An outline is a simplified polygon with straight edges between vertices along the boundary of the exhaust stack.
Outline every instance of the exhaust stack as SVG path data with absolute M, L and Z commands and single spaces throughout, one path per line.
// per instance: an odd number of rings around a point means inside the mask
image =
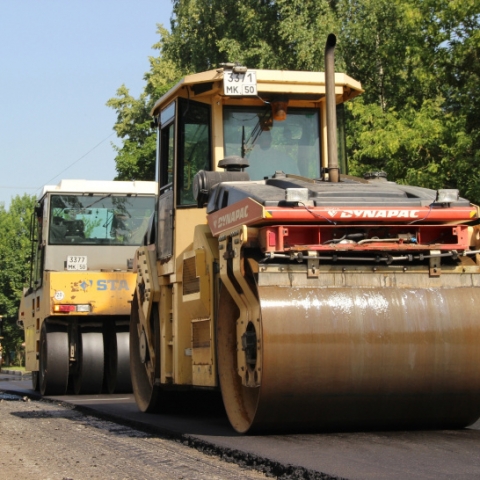
M 329 181 L 335 183 L 339 182 L 339 173 L 337 143 L 337 126 L 336 111 L 335 80 L 334 51 L 336 44 L 336 36 L 333 34 L 328 34 L 325 50 L 325 72 L 326 94 L 327 133 L 328 170 L 329 176 Z

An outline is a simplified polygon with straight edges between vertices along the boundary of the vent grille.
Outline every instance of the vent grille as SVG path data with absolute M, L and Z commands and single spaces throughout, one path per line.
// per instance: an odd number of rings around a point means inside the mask
M 194 349 L 199 348 L 210 348 L 210 321 L 208 318 L 207 320 L 201 321 L 192 322 L 192 346 Z
M 200 292 L 200 283 L 199 279 L 196 274 L 196 268 L 195 257 L 191 257 L 184 260 L 183 265 L 183 295 L 186 295 Z

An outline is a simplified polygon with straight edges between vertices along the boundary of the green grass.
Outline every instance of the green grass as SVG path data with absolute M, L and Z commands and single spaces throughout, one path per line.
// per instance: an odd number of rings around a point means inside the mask
M 4 365 L 1 367 L 9 370 L 13 370 L 25 372 L 25 367 L 12 366 L 8 366 Z

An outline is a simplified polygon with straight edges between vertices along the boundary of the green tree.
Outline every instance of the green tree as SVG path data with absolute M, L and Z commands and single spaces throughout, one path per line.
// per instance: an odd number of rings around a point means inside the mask
M 348 152 L 351 174 L 361 174 L 369 170 L 386 170 L 392 180 L 435 188 L 444 187 L 457 188 L 470 200 L 480 203 L 479 169 L 480 123 L 480 28 L 480 3 L 475 0 L 279 0 L 173 0 L 171 32 L 159 27 L 158 58 L 150 58 L 151 70 L 145 75 L 146 87 L 140 99 L 133 99 L 124 86 L 108 104 L 117 110 L 118 118 L 115 128 L 123 143 L 117 150 L 117 178 L 151 178 L 154 166 L 155 139 L 149 125 L 149 112 L 155 100 L 183 75 L 216 67 L 224 61 L 237 61 L 251 68 L 322 70 L 325 38 L 332 30 L 338 37 L 336 67 L 362 82 L 366 91 L 363 96 L 348 104 Z
M 4 353 L 8 355 L 12 352 L 17 352 L 23 340 L 23 331 L 15 324 L 18 317 L 18 309 L 24 286 L 27 282 L 30 273 L 29 268 L 31 252 L 30 233 L 30 224 L 35 203 L 35 197 L 27 195 L 13 197 L 8 211 L 0 203 L 0 313 L 3 317 L 2 328 L 4 338 L 2 342 Z
M 338 24 L 335 14 L 335 2 L 331 0 L 226 0 L 174 0 L 171 34 L 165 37 L 162 54 L 177 64 L 182 72 L 191 73 L 216 68 L 223 62 L 232 61 L 241 63 L 251 68 L 309 70 L 319 69 L 323 62 L 324 39 L 329 32 L 336 30 Z
M 160 25 L 157 30 L 161 40 L 153 47 L 159 51 L 159 57 L 150 57 L 151 70 L 145 74 L 146 85 L 143 92 L 137 100 L 131 96 L 127 87 L 123 85 L 116 91 L 116 97 L 110 99 L 106 104 L 117 111 L 117 121 L 114 128 L 122 142 L 120 147 L 114 146 L 117 153 L 116 160 L 117 180 L 154 179 L 156 137 L 150 126 L 150 112 L 156 100 L 186 74 L 215 68 L 225 61 L 237 61 L 253 68 L 290 69 L 320 69 L 323 64 L 323 41 L 318 43 L 318 38 L 326 37 L 326 33 L 335 28 L 335 18 L 330 0 L 280 0 L 276 1 L 262 0 L 173 0 L 173 13 L 171 23 L 171 33 Z M 294 36 L 307 24 L 301 39 Z
M 359 22 L 348 21 L 343 25 L 344 57 L 348 72 L 361 79 L 367 92 L 364 96 L 348 106 L 352 121 L 349 122 L 348 139 L 351 173 L 359 174 L 372 169 L 383 169 L 396 181 L 435 188 L 447 187 L 459 189 L 463 195 L 476 203 L 480 202 L 478 150 L 478 117 L 480 113 L 478 92 L 479 22 L 480 6 L 471 1 L 463 2 L 401 1 L 367 0 L 360 2 L 344 0 L 341 6 L 345 18 L 356 18 Z
M 115 110 L 117 114 L 117 120 L 114 127 L 118 137 L 122 139 L 123 143 L 121 147 L 112 145 L 117 153 L 116 160 L 117 180 L 154 180 L 155 172 L 156 130 L 152 128 L 150 112 L 156 100 L 165 93 L 181 78 L 181 74 L 174 63 L 161 55 L 157 57 L 149 57 L 151 69 L 144 76 L 146 83 L 144 90 L 138 99 L 131 96 L 127 87 L 123 85 L 116 91 L 116 96 L 107 101 L 107 105 Z M 161 52 L 163 48 L 163 39 L 170 37 L 168 31 L 159 24 L 157 31 L 162 39 L 153 47 Z
M 359 175 L 370 170 L 385 170 L 391 179 L 402 182 L 419 184 L 433 188 L 441 184 L 439 177 L 431 175 L 438 172 L 439 145 L 443 142 L 443 129 L 441 120 L 443 99 L 438 88 L 437 69 L 435 62 L 435 42 L 432 38 L 427 43 L 423 27 L 425 21 L 416 3 L 403 0 L 340 0 L 339 11 L 342 18 L 340 51 L 341 49 L 348 73 L 361 81 L 366 91 L 362 97 L 347 106 L 347 111 L 351 114 L 348 129 L 348 150 L 350 162 L 350 173 Z
M 465 193 L 467 197 L 480 204 L 480 36 L 480 4 L 475 0 L 443 0 L 441 9 L 436 12 L 437 22 L 441 25 L 446 47 L 443 51 L 441 67 L 445 81 L 444 87 L 445 107 L 452 120 L 450 128 L 448 141 L 449 151 L 444 160 L 446 175 L 450 182 Z M 430 1 L 430 7 L 433 11 L 434 2 Z
M 117 97 L 108 100 L 107 105 L 115 109 L 117 113 L 117 121 L 114 128 L 119 138 L 123 139 L 123 147 L 113 146 L 117 153 L 116 160 L 116 169 L 118 173 L 115 180 L 151 180 L 155 178 L 155 144 L 154 132 L 150 127 L 148 104 L 145 93 L 138 99 L 133 98 L 126 87 L 123 85 L 116 91 Z

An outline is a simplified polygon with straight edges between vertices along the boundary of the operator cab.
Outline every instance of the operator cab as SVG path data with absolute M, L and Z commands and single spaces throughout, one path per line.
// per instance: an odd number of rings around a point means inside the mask
M 185 77 L 156 103 L 151 113 L 158 129 L 157 164 L 157 179 L 159 183 L 158 232 L 162 232 L 158 240 L 159 260 L 167 261 L 174 253 L 174 218 L 189 215 L 181 213 L 187 209 L 204 206 L 208 200 L 208 190 L 197 174 L 206 171 L 207 183 L 251 180 L 262 182 L 274 176 L 276 171 L 309 179 L 319 179 L 328 165 L 326 89 L 324 73 L 310 72 L 251 70 L 228 63 L 221 68 Z M 347 172 L 344 145 L 344 128 L 342 103 L 362 93 L 361 84 L 344 74 L 335 73 L 335 94 L 337 106 L 337 128 L 341 173 Z M 229 170 L 219 162 L 229 157 L 238 157 L 243 166 L 237 172 Z M 172 272 L 174 267 L 172 263 L 163 272 Z
M 262 180 L 280 170 L 287 174 L 297 175 L 318 180 L 327 164 L 326 129 L 325 74 L 316 72 L 307 72 L 252 70 L 230 64 L 219 69 L 187 76 L 158 101 L 151 112 L 155 123 L 159 128 L 157 156 L 158 175 L 161 195 L 173 190 L 176 207 L 196 206 L 193 183 L 194 176 L 199 171 L 223 171 L 217 163 L 226 157 L 235 156 L 248 160 L 249 166 L 245 169 L 251 180 Z M 335 91 L 337 106 L 337 134 L 339 138 L 339 161 L 342 172 L 347 173 L 344 144 L 343 102 L 355 97 L 363 91 L 359 83 L 344 74 L 335 74 Z
M 124 258 L 133 258 L 134 251 L 142 242 L 155 208 L 155 197 L 157 186 L 155 182 L 123 182 L 107 181 L 63 180 L 57 185 L 45 185 L 32 218 L 32 257 L 30 281 L 30 290 L 39 289 L 42 285 L 44 272 L 71 270 L 127 270 L 129 267 Z

